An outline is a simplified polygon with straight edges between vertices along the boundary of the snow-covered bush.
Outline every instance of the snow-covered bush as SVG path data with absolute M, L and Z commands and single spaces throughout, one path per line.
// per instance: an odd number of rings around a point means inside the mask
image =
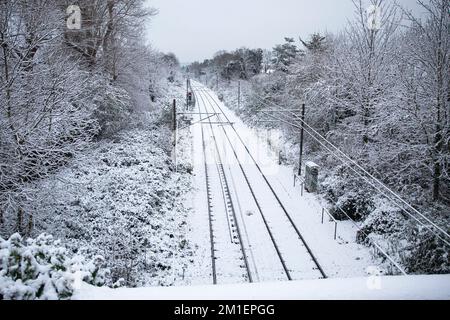
M 374 204 L 371 198 L 367 196 L 366 192 L 350 192 L 340 197 L 336 204 L 332 207 L 331 212 L 334 217 L 339 220 L 348 220 L 347 214 L 352 220 L 359 221 L 368 215 L 374 208 Z M 342 213 L 345 212 L 346 214 Z
M 97 78 L 92 79 L 92 102 L 95 107 L 94 115 L 100 126 L 101 130 L 99 134 L 103 137 L 108 137 L 119 131 L 121 129 L 125 127 L 130 116 L 131 108 L 131 100 L 127 92 L 123 89 L 112 85 L 105 79 Z
M 103 267 L 103 258 L 97 257 L 90 261 L 81 256 L 72 256 L 60 241 L 55 241 L 51 235 L 43 234 L 35 239 L 24 240 L 19 234 L 13 234 L 8 241 L 0 238 L 0 299 L 17 300 L 32 300 L 36 299 L 43 300 L 69 299 L 72 295 L 77 281 L 84 281 L 93 285 L 102 286 L 108 281 L 109 271 Z
M 366 217 L 376 208 L 370 192 L 360 181 L 356 180 L 348 174 L 343 167 L 338 167 L 340 168 L 326 173 L 326 177 L 321 179 L 320 183 L 321 187 L 321 191 L 324 195 L 325 199 L 332 205 L 330 212 L 336 219 L 343 220 L 348 220 L 347 214 L 352 220 L 359 221 Z
M 371 240 L 376 242 L 383 247 L 388 254 L 403 265 L 406 271 L 413 274 L 426 274 L 426 273 L 439 274 L 450 273 L 450 248 L 432 232 L 423 227 L 415 225 L 412 220 L 403 214 L 402 210 L 390 204 L 385 200 L 381 201 L 379 200 L 375 202 L 377 208 L 370 214 L 364 222 L 361 230 L 357 232 L 357 242 L 365 244 L 369 244 Z
M 409 235 L 408 239 L 410 243 L 409 248 L 409 254 L 405 256 L 402 262 L 406 266 L 407 272 L 411 273 L 420 274 L 430 273 L 435 274 L 446 274 L 450 273 L 450 250 L 448 246 L 434 234 L 424 228 L 416 228 Z
M 162 108 L 160 112 L 159 112 L 157 117 L 155 121 L 155 125 L 159 127 L 170 127 L 173 122 L 173 110 L 172 106 L 169 102 L 162 106 Z
M 367 241 L 367 236 L 371 234 L 382 235 L 387 235 L 392 236 L 404 232 L 407 226 L 408 220 L 402 213 L 400 209 L 394 207 L 383 201 L 378 201 L 376 206 L 377 208 L 373 211 L 372 211 L 364 222 L 361 230 L 357 232 L 357 242 L 363 243 Z
M 47 232 L 65 241 L 66 247 L 72 251 L 87 247 L 90 254 L 104 256 L 111 273 L 111 282 L 115 282 L 123 278 L 125 285 L 131 287 L 149 285 L 170 285 L 174 283 L 167 277 L 175 277 L 179 282 L 183 275 L 183 269 L 189 262 L 190 244 L 181 250 L 179 244 L 186 239 L 186 225 L 185 221 L 188 210 L 184 204 L 184 197 L 191 188 L 189 176 L 182 172 L 187 169 L 180 161 L 179 172 L 175 173 L 173 162 L 168 154 L 159 147 L 165 139 L 166 131 L 157 131 L 150 123 L 145 129 L 126 130 L 114 136 L 112 141 L 100 141 L 97 148 L 85 152 L 83 157 L 76 159 L 66 168 L 49 178 L 33 183 L 37 191 L 36 196 L 46 201 L 38 202 L 32 201 L 28 203 L 25 210 L 35 212 L 34 229 L 37 233 Z

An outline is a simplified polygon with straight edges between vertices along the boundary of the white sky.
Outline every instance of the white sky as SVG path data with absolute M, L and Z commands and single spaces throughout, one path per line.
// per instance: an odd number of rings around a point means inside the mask
M 158 16 L 154 17 L 148 28 L 148 39 L 155 48 L 165 52 L 174 52 L 183 63 L 210 58 L 219 50 L 231 50 L 245 46 L 251 48 L 271 48 L 276 44 L 283 42 L 284 37 L 307 38 L 310 34 L 320 31 L 338 31 L 344 28 L 348 19 L 353 19 L 354 6 L 350 0 L 147 0 L 149 4 L 159 10 Z M 400 4 L 414 10 L 418 10 L 414 0 L 397 0 Z

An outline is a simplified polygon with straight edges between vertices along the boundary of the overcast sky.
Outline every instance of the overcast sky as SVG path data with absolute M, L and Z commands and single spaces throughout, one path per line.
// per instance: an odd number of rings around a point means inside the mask
M 181 62 L 185 63 L 212 57 L 218 50 L 231 50 L 245 46 L 251 48 L 272 48 L 275 44 L 283 42 L 285 36 L 297 38 L 301 36 L 305 38 L 312 33 L 320 31 L 335 31 L 342 30 L 349 18 L 353 18 L 354 8 L 351 0 L 148 0 L 149 4 L 159 10 L 158 16 L 154 17 L 148 28 L 148 39 L 155 48 L 164 52 L 173 52 L 178 56 Z M 415 0 L 398 0 L 403 5 L 417 11 Z

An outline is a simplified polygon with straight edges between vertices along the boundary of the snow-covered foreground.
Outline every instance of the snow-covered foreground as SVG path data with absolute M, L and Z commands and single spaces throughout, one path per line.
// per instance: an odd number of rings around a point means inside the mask
M 368 300 L 386 299 L 390 300 L 403 299 L 414 299 L 427 300 L 435 299 L 446 300 L 450 299 L 450 275 L 438 275 L 434 276 L 410 276 L 386 277 L 309 280 L 286 282 L 233 285 L 186 287 L 119 289 L 96 288 L 85 284 L 84 286 L 75 292 L 74 299 L 83 300 L 208 300 L 263 300 L 267 299 L 278 300 L 302 300 L 306 299 L 317 300 L 335 300 L 339 299 Z

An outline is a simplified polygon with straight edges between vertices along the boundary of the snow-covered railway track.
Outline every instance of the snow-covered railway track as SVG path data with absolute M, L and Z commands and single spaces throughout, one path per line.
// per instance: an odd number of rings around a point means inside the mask
M 232 151 L 236 163 L 239 168 L 241 180 L 240 190 L 246 186 L 261 218 L 266 232 L 269 237 L 285 276 L 288 280 L 297 279 L 326 278 L 326 275 L 313 253 L 272 186 L 245 143 L 238 133 L 220 105 L 210 93 L 200 87 L 197 93 L 203 104 L 205 112 L 217 114 L 218 123 L 227 123 L 227 126 L 221 126 L 222 137 Z M 229 136 L 234 136 L 238 140 L 243 148 L 240 152 Z M 247 163 L 243 164 L 244 153 L 247 153 L 251 160 Z M 259 266 L 255 265 L 253 269 L 257 270 Z M 273 275 L 280 275 L 279 270 Z M 241 195 L 241 190 L 235 192 Z M 246 224 L 243 218 L 242 223 Z M 215 130 L 211 127 L 212 132 Z
M 253 281 L 243 243 L 241 233 L 237 219 L 227 177 L 225 173 L 218 147 L 212 128 L 211 122 L 209 130 L 202 126 L 201 130 L 206 182 L 211 253 L 212 278 L 214 284 L 222 284 L 246 281 L 251 282 Z M 212 138 L 207 141 L 206 137 L 208 134 Z M 200 108 L 199 112 L 201 115 L 202 111 Z

